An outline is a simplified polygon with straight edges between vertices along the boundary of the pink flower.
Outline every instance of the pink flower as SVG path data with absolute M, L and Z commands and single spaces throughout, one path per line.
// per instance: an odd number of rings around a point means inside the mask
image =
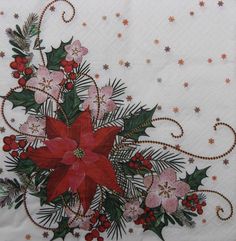
M 89 97 L 84 101 L 83 106 L 84 109 L 89 108 L 94 116 L 96 117 L 97 116 L 98 106 L 98 101 L 100 104 L 99 114 L 98 118 L 101 119 L 104 115 L 106 113 L 112 111 L 116 108 L 116 104 L 115 103 L 111 98 L 111 97 L 113 93 L 113 87 L 109 86 L 102 87 L 101 89 L 98 89 L 99 97 L 99 99 L 98 99 L 96 87 L 95 86 L 91 86 L 88 91 L 88 93 Z
M 69 218 L 68 223 L 70 228 L 72 228 L 79 227 L 80 229 L 89 230 L 91 225 L 92 224 L 90 220 L 92 215 L 94 214 L 94 211 L 90 209 L 88 209 L 88 210 L 84 216 L 86 217 L 82 217 L 78 216 L 78 218 L 75 218 L 75 214 L 68 208 L 65 209 L 66 214 Z M 80 207 L 79 214 L 83 213 L 83 207 L 78 203 L 71 209 L 75 212 L 77 212 Z
M 73 44 L 67 45 L 66 44 L 65 49 L 67 53 L 66 58 L 67 61 L 72 61 L 73 59 L 76 63 L 80 64 L 82 61 L 82 57 L 88 53 L 88 49 L 84 47 L 82 47 L 80 42 L 81 41 L 77 40 L 72 43 Z
M 27 86 L 30 86 L 38 88 L 50 94 L 54 97 L 57 98 L 60 90 L 60 88 L 59 84 L 62 82 L 64 75 L 62 72 L 58 71 L 54 71 L 50 72 L 47 68 L 43 66 L 39 66 L 36 76 L 32 78 L 27 81 Z M 38 90 L 35 90 L 35 101 L 39 104 L 43 103 L 48 97 L 48 95 Z
M 150 189 L 146 198 L 145 203 L 147 207 L 152 208 L 158 207 L 160 204 L 168 213 L 172 213 L 176 211 L 178 206 L 178 201 L 177 197 L 183 197 L 188 191 L 189 193 L 190 188 L 188 184 L 182 181 L 177 181 L 176 172 L 171 168 L 166 168 L 158 177 L 157 175 L 153 176 L 153 184 L 152 181 L 152 176 L 148 176 L 144 178 L 144 183 L 146 187 Z
M 19 130 L 24 133 L 39 136 L 45 136 L 45 131 L 46 123 L 45 119 L 41 118 L 37 118 L 33 115 L 29 115 L 26 122 L 25 122 L 20 126 Z M 35 139 L 35 137 L 26 136 L 28 142 L 33 142 Z
M 134 221 L 135 221 L 139 218 L 137 217 L 145 212 L 144 211 L 141 207 L 140 209 L 140 202 L 136 200 L 137 201 L 129 202 L 128 202 L 125 204 L 124 217 L 129 220 L 130 219 Z

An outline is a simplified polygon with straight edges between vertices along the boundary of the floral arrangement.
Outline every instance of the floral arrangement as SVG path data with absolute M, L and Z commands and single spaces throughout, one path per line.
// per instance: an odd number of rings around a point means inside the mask
M 17 133 L 3 138 L 3 151 L 7 153 L 6 164 L 8 170 L 16 175 L 15 179 L 5 178 L 0 178 L 0 207 L 6 206 L 18 208 L 23 207 L 31 221 L 39 227 L 53 232 L 52 240 L 59 238 L 64 239 L 68 233 L 73 233 L 77 229 L 84 230 L 86 241 L 103 241 L 106 236 L 118 239 L 126 232 L 126 226 L 129 222 L 133 222 L 145 231 L 153 231 L 163 240 L 162 231 L 165 227 L 175 224 L 182 226 L 194 227 L 197 216 L 202 214 L 207 202 L 205 192 L 219 192 L 199 189 L 202 184 L 202 180 L 207 177 L 207 168 L 201 169 L 196 168 L 193 173 L 186 173 L 182 179 L 178 179 L 178 173 L 184 172 L 184 157 L 180 156 L 180 150 L 169 145 L 173 152 L 162 147 L 167 145 L 161 143 L 142 139 L 146 135 L 146 129 L 154 127 L 153 122 L 159 119 L 153 118 L 156 107 L 149 109 L 139 104 L 124 106 L 123 97 L 126 87 L 120 80 L 109 81 L 106 86 L 99 88 L 92 76 L 89 75 L 90 66 L 84 59 L 89 50 L 82 46 L 79 40 L 72 39 L 67 42 L 61 42 L 60 46 L 46 53 L 46 61 L 44 60 L 42 42 L 40 38 L 40 26 L 37 14 L 31 14 L 21 29 L 18 25 L 15 30 L 9 29 L 7 31 L 14 54 L 10 67 L 13 71 L 12 75 L 18 82 L 18 86 L 10 90 L 8 94 L 3 97 L 2 110 L 3 120 Z M 4 113 L 4 106 L 6 101 L 12 102 L 12 109 L 19 107 L 25 109 L 26 121 L 21 124 L 18 130 L 9 123 Z M 43 63 L 36 66 L 32 64 L 33 52 L 38 50 L 41 54 Z M 39 205 L 39 212 L 32 214 L 27 200 L 33 198 Z M 221 208 L 216 211 L 219 218 L 226 220 L 231 217 L 223 218 L 219 215 Z M 35 37 L 35 42 L 32 50 L 32 41 Z M 168 118 L 163 118 L 169 121 L 177 122 Z M 171 134 L 176 138 L 181 136 Z M 144 148 L 142 144 L 150 145 Z

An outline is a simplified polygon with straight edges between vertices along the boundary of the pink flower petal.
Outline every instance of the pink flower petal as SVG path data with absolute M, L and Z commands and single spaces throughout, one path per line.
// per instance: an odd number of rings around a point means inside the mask
M 60 71 L 54 71 L 50 74 L 50 78 L 54 79 L 53 80 L 53 83 L 51 84 L 55 85 L 59 85 L 62 81 L 64 77 L 64 74 Z
M 106 110 L 109 112 L 114 111 L 116 108 L 117 107 L 114 101 L 109 99 L 106 103 Z
M 97 96 L 97 90 L 95 86 L 96 85 L 93 85 L 89 87 L 88 92 L 89 97 L 93 97 L 93 98 Z
M 70 45 L 66 45 L 65 48 L 65 49 L 67 53 L 70 52 L 72 46 L 69 44 Z
M 153 180 L 152 181 L 152 177 L 151 175 L 149 176 L 144 177 L 144 184 L 146 188 L 150 188 L 150 191 L 158 189 L 157 188 L 160 180 L 158 176 L 156 175 L 153 176 Z M 152 184 L 152 186 L 150 185 Z M 150 187 L 151 186 L 151 189 Z
M 164 181 L 171 182 L 175 182 L 177 178 L 176 173 L 174 170 L 175 169 L 169 168 L 165 169 L 160 175 L 160 178 L 161 182 L 166 182 Z
M 179 197 L 183 197 L 184 195 L 190 191 L 190 186 L 186 183 L 182 181 L 178 181 L 173 184 L 173 185 L 176 189 L 175 191 L 175 195 Z
M 73 59 L 73 57 L 69 54 L 66 55 L 66 60 L 68 61 L 72 61 Z
M 81 47 L 81 42 L 79 40 L 75 40 L 71 45 L 73 46 L 71 47 L 76 47 L 80 49 Z
M 178 201 L 176 197 L 174 197 L 170 198 L 162 199 L 162 204 L 163 208 L 167 211 L 165 212 L 171 213 L 175 212 L 177 209 L 178 205 Z
M 50 74 L 49 70 L 45 67 L 43 66 L 39 66 L 37 73 L 37 78 L 40 79 L 44 79 L 42 78 L 49 79 L 50 79 Z
M 30 79 L 27 81 L 27 86 L 38 87 L 38 78 L 36 77 L 34 77 Z
M 149 192 L 146 198 L 145 203 L 147 207 L 152 208 L 158 207 L 161 203 L 161 199 L 157 193 L 155 192 Z
M 86 55 L 88 53 L 88 49 L 84 47 L 81 47 L 81 49 L 82 55 Z
M 39 91 L 36 91 L 34 97 L 35 95 L 35 101 L 39 104 L 41 104 L 46 101 L 48 97 L 47 98 L 47 94 L 45 94 Z
M 74 61 L 78 64 L 80 64 L 82 61 L 82 56 L 76 56 L 78 57 L 74 57 Z
M 106 98 L 110 98 L 112 96 L 113 92 L 113 87 L 109 86 L 104 86 L 106 87 L 102 87 L 101 90 L 101 95 L 105 95 Z

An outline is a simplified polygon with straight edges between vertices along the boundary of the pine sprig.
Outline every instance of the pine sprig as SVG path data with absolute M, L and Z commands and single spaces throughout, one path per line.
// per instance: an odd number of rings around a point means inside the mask
M 123 105 L 124 100 L 119 98 L 126 93 L 125 92 L 125 91 L 127 87 L 125 85 L 121 80 L 122 79 L 117 80 L 117 79 L 112 80 L 114 81 L 109 80 L 108 86 L 109 86 L 113 87 L 113 91 L 111 99 L 115 102 L 117 106 Z

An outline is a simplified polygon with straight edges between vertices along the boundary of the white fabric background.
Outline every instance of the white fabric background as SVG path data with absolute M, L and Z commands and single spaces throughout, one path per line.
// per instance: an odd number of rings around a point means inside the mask
M 212 155 L 224 152 L 231 144 L 233 140 L 232 134 L 229 130 L 221 128 L 215 133 L 212 127 L 217 117 L 236 128 L 236 67 L 236 0 L 224 0 L 224 7 L 219 7 L 216 0 L 205 0 L 206 7 L 200 7 L 198 0 L 88 0 L 84 1 L 70 0 L 75 6 L 77 12 L 74 21 L 65 25 L 60 18 L 63 9 L 67 9 L 67 15 L 71 13 L 70 8 L 64 3 L 57 3 L 55 12 L 48 11 L 42 25 L 42 37 L 47 50 L 52 46 L 57 47 L 61 40 L 67 41 L 73 36 L 89 49 L 89 53 L 85 57 L 91 64 L 91 75 L 99 74 L 98 86 L 101 86 L 109 80 L 116 77 L 123 79 L 128 87 L 127 94 L 133 97 L 132 103 L 142 102 L 151 108 L 158 103 L 162 106 L 162 110 L 157 112 L 155 116 L 166 116 L 174 118 L 182 124 L 185 130 L 185 136 L 179 140 L 171 139 L 170 132 L 179 130 L 170 123 L 158 123 L 157 129 L 149 128 L 150 139 L 154 139 L 180 145 L 184 149 L 197 154 Z M 183 228 L 171 225 L 163 231 L 166 241 L 236 241 L 236 216 L 226 222 L 219 221 L 215 214 L 215 206 L 220 205 L 228 212 L 228 206 L 220 197 L 213 195 L 207 195 L 207 206 L 202 217 L 196 218 L 197 226 L 193 229 Z M 10 63 L 12 52 L 4 30 L 17 24 L 22 25 L 29 13 L 34 12 L 39 13 L 49 1 L 43 0 L 0 0 L 0 11 L 4 11 L 4 15 L 0 15 L 0 51 L 4 51 L 6 56 L 0 60 L 0 95 L 4 95 L 10 88 L 16 85 L 16 80 L 11 77 Z M 196 165 L 200 168 L 212 165 L 208 171 L 209 179 L 204 180 L 205 188 L 217 190 L 224 193 L 232 202 L 235 208 L 236 202 L 236 164 L 235 151 L 226 158 L 230 161 L 228 166 L 223 165 L 223 160 L 213 161 L 195 160 L 194 164 L 189 164 L 186 156 L 186 167 L 187 171 L 193 171 Z M 4 209 L 0 210 L 0 241 L 25 240 L 25 235 L 29 233 L 32 240 L 43 240 L 42 231 L 30 223 L 21 207 L 18 211 Z M 124 236 L 124 240 L 150 241 L 159 240 L 155 234 L 149 233 L 142 234 L 142 228 L 135 228 L 135 233 Z M 8 117 L 16 119 L 15 126 L 19 126 L 25 118 L 23 111 L 19 108 L 8 112 Z M 131 63 L 129 69 L 118 64 L 121 59 Z M 5 153 L 1 152 L 1 167 L 4 168 Z M 208 138 L 215 138 L 215 145 L 208 145 Z M 185 65 L 179 67 L 178 62 L 182 57 L 185 61 Z M 128 27 L 122 24 L 122 19 L 129 19 Z M 168 20 L 168 16 L 175 16 L 175 20 L 172 24 Z M 171 50 L 168 54 L 164 50 L 165 46 L 170 46 Z M 173 109 L 176 105 L 180 109 L 179 113 L 174 113 Z M 224 53 L 228 54 L 225 61 L 219 57 Z M 196 106 L 200 106 L 200 113 L 193 112 Z M 103 64 L 109 64 L 109 70 L 103 70 Z M 12 131 L 7 128 L 2 137 L 8 134 Z M 232 79 L 229 85 L 224 82 L 226 78 Z M 14 12 L 19 14 L 19 20 L 13 17 Z M 154 44 L 154 39 L 160 39 L 160 44 Z M 207 58 L 212 58 L 214 63 L 207 63 Z M 183 87 L 184 82 L 190 83 L 188 88 Z M 68 235 L 67 240 L 77 240 L 73 237 Z M 4 169 L 2 176 L 10 176 Z M 122 38 L 117 38 L 117 33 L 122 33 Z M 189 15 L 190 10 L 195 12 L 194 16 Z M 217 180 L 213 181 L 211 176 L 217 176 Z M 157 82 L 157 78 L 162 78 L 162 83 Z M 147 64 L 145 59 L 150 59 L 151 63 Z M 39 56 L 34 62 L 40 63 Z M 107 20 L 103 20 L 101 16 L 107 16 Z M 116 18 L 116 13 L 120 13 L 120 17 Z M 86 22 L 87 26 L 82 26 L 82 22 Z M 5 126 L 1 119 L 0 126 Z M 202 224 L 204 217 L 207 222 Z

